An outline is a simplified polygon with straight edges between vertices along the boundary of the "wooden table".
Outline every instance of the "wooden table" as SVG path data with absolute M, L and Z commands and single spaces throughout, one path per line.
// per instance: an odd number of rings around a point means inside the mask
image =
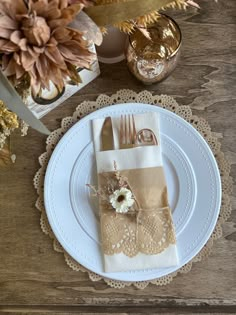
M 0 313 L 31 314 L 35 312 L 41 314 L 56 313 L 71 314 L 75 312 L 79 314 L 92 314 L 96 313 L 109 314 L 113 313 L 122 314 L 153 314 L 157 313 L 166 314 L 209 313 L 236 314 L 236 212 L 234 211 L 229 220 L 223 227 L 223 237 L 215 243 L 212 254 L 206 261 L 195 264 L 190 273 L 180 275 L 170 284 L 164 287 L 148 286 L 144 291 L 130 287 L 120 290 L 109 288 L 103 281 L 91 282 L 86 274 L 73 272 L 66 264 L 62 254 L 55 252 L 52 247 L 52 241 L 42 233 L 39 223 L 40 215 L 34 206 L 37 196 L 32 184 L 32 180 L 39 166 L 38 157 L 45 149 L 45 137 L 31 129 L 26 139 L 16 135 L 13 139 L 13 146 L 17 156 L 16 164 L 0 172 L 0 294 Z M 111 65 L 101 65 L 101 74 L 98 78 L 43 119 L 44 123 L 52 130 L 59 127 L 62 118 L 71 115 L 78 104 L 84 100 L 95 100 L 100 93 L 111 94 L 122 88 L 128 88 L 138 91 L 147 89 L 157 94 L 168 94 L 174 96 L 180 104 L 190 105 L 196 114 L 207 119 L 213 130 L 222 137 L 222 148 L 232 165 L 232 177 L 236 178 L 236 77 L 235 73 L 236 55 L 236 0 L 221 1 L 217 4 L 210 0 L 206 1 L 200 1 L 202 9 L 198 11 L 191 9 L 182 13 L 170 13 L 179 22 L 183 35 L 182 57 L 176 70 L 167 80 L 159 84 L 145 87 L 128 72 L 125 62 Z M 233 210 L 236 206 L 236 194 L 234 190 Z

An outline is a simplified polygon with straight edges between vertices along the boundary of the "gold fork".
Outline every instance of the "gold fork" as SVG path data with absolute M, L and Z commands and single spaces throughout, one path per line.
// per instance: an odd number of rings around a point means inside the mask
M 134 116 L 132 115 L 121 115 L 120 120 L 119 140 L 120 148 L 121 149 L 131 148 L 135 146 L 136 140 L 136 130 Z

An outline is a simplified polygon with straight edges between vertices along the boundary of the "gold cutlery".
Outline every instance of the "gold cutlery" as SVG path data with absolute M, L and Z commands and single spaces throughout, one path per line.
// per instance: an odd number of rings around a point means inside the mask
M 124 149 L 147 145 L 158 145 L 157 139 L 154 133 L 151 129 L 144 128 L 137 132 L 136 129 L 134 115 L 128 115 L 121 115 L 120 119 L 119 138 L 119 145 L 120 149 Z M 112 123 L 111 117 L 106 117 L 104 121 L 101 133 L 101 145 L 102 151 L 113 150 L 114 148 L 114 141 Z
M 156 137 L 154 133 L 151 129 L 145 128 L 141 129 L 140 131 L 136 132 L 136 129 L 134 116 L 133 114 L 131 115 L 121 115 L 120 120 L 119 141 L 120 149 L 132 148 L 133 147 L 148 145 L 158 145 L 158 142 Z
M 120 120 L 119 139 L 119 141 L 120 149 L 124 149 L 131 148 L 135 146 L 136 138 L 136 129 L 135 125 L 134 116 L 132 115 L 121 115 Z
M 102 151 L 113 150 L 114 148 L 114 140 L 113 135 L 112 122 L 111 117 L 106 117 L 102 128 L 101 135 L 101 140 L 102 144 L 101 145 Z
M 151 129 L 145 128 L 143 129 L 141 129 L 137 134 L 136 141 L 137 145 L 158 145 L 158 142 L 156 137 L 154 133 Z

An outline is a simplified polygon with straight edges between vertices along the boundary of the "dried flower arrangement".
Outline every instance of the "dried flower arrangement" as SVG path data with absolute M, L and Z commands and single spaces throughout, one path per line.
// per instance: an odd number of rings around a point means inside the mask
M 15 88 L 24 103 L 30 92 L 35 96 L 44 88 L 49 89 L 50 81 L 56 86 L 59 91 L 63 89 L 65 85 L 65 81 L 68 79 L 77 84 L 81 82 L 77 68 L 89 68 L 95 56 L 90 50 L 90 42 L 78 28 L 73 28 L 71 24 L 84 7 L 91 5 L 91 1 L 79 0 L 74 1 L 66 0 L 2 0 L 0 3 L 0 67 L 2 72 L 8 79 Z M 0 103 L 0 150 L 3 148 L 7 138 L 14 129 L 22 126 L 22 131 L 24 135 L 27 133 L 27 125 L 13 113 L 6 109 L 5 105 L 9 105 L 5 102 Z
M 35 96 L 43 89 L 49 89 L 50 83 L 54 84 L 60 92 L 63 89 L 68 79 L 76 84 L 81 83 L 77 68 L 90 68 L 91 63 L 96 56 L 90 50 L 91 42 L 101 44 L 102 38 L 101 29 L 108 25 L 114 25 L 124 32 L 129 33 L 136 27 L 141 28 L 157 20 L 159 16 L 159 10 L 169 7 L 177 8 L 185 8 L 189 6 L 199 7 L 194 0 L 148 0 L 142 1 L 136 0 L 23 0 L 0 0 L 0 70 L 11 83 L 22 98 L 18 104 L 25 109 L 24 101 L 29 91 Z M 2 130 L 6 127 L 2 126 L 0 130 L 0 134 L 3 140 L 9 132 L 7 128 L 4 137 Z M 35 124 L 31 120 L 31 126 L 36 129 Z M 3 99 L 6 105 L 10 107 L 7 101 Z M 15 113 L 20 115 L 20 109 Z
M 28 125 L 25 122 L 20 119 L 19 119 L 17 115 L 11 111 L 8 110 L 4 103 L 0 99 L 0 153 L 1 151 L 0 165 L 3 164 L 8 164 L 10 160 L 14 163 L 16 158 L 15 155 L 10 152 L 10 149 L 7 141 L 12 133 L 15 129 L 20 128 L 21 130 L 21 135 L 26 137 L 28 129 Z
M 133 214 L 137 211 L 137 207 L 133 207 L 135 203 L 138 207 L 139 206 L 138 202 L 136 198 L 133 193 L 127 178 L 120 173 L 117 169 L 117 165 L 114 160 L 114 172 L 112 175 L 106 176 L 106 185 L 97 189 L 92 185 L 90 184 L 85 185 L 90 188 L 93 192 L 92 196 L 99 197 L 101 203 L 103 203 L 103 207 L 105 207 L 108 209 L 113 209 L 116 213 L 125 214 Z
M 15 129 L 19 127 L 19 123 L 18 118 L 16 114 L 8 110 L 7 109 L 5 105 L 1 100 L 0 103 L 0 150 L 3 148 L 5 143 L 6 139 L 11 133 Z
M 81 82 L 75 67 L 89 68 L 90 63 L 95 56 L 89 51 L 87 40 L 83 38 L 83 33 L 68 26 L 74 20 L 76 16 L 84 7 L 86 2 L 82 0 L 70 5 L 67 0 L 37 0 L 39 1 L 31 0 L 27 1 L 21 0 L 16 1 L 4 0 L 0 2 L 0 45 L 1 67 L 4 74 L 16 86 L 24 80 L 31 87 L 33 95 L 37 95 L 42 88 L 49 88 L 49 82 L 51 81 L 61 90 L 65 84 L 64 82 L 67 77 L 76 82 Z

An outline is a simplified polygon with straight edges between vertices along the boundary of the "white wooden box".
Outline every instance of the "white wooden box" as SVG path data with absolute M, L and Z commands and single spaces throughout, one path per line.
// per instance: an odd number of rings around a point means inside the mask
M 93 80 L 100 74 L 100 70 L 98 61 L 96 59 L 91 66 L 91 70 L 84 69 L 78 70 L 82 81 L 79 85 L 66 84 L 65 88 L 59 96 L 56 88 L 52 85 L 50 91 L 46 90 L 42 92 L 42 98 L 34 99 L 30 96 L 28 97 L 27 102 L 29 108 L 34 114 L 37 118 L 41 118 L 67 99 L 72 95 L 81 89 Z

